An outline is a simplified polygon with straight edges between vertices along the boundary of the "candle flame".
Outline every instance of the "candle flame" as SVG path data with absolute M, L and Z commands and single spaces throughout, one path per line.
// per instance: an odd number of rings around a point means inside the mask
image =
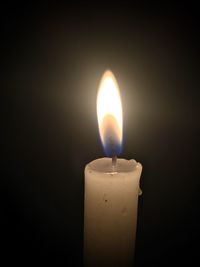
M 98 91 L 97 100 L 97 112 L 99 131 L 102 143 L 106 154 L 111 157 L 116 156 L 121 152 L 122 140 L 122 131 L 123 125 L 122 110 L 122 106 L 120 94 L 119 89 L 116 78 L 113 73 L 108 69 L 103 75 L 101 79 Z

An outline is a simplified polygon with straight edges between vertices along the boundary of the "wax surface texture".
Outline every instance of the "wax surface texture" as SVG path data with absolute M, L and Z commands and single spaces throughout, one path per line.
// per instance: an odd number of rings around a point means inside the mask
M 137 219 L 137 213 L 140 175 L 142 171 L 142 166 L 134 160 L 117 159 L 117 164 L 114 172 L 113 170 L 110 158 L 102 158 L 93 161 L 86 165 L 85 170 L 85 189 L 84 212 L 84 256 L 85 266 L 133 266 L 135 239 Z

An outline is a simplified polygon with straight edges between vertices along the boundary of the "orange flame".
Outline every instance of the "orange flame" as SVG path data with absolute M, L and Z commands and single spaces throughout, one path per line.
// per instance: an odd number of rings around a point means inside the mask
M 122 110 L 122 106 L 120 94 L 118 85 L 115 77 L 111 71 L 107 70 L 103 75 L 100 84 L 97 97 L 97 111 L 98 123 L 101 140 L 105 150 L 110 149 L 108 150 L 118 151 L 117 147 L 121 147 L 122 143 L 122 138 L 123 134 L 122 131 L 123 125 Z M 109 148 L 106 146 L 112 146 Z

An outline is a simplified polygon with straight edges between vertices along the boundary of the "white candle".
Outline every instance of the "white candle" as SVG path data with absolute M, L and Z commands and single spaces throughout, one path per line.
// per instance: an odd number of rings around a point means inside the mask
M 107 158 L 103 158 L 90 162 L 85 169 L 85 194 L 84 233 L 84 254 L 86 266 L 132 266 L 133 262 L 134 254 L 135 239 L 137 216 L 137 210 L 139 186 L 139 181 L 142 169 L 141 164 L 133 160 L 117 159 L 116 172 L 112 172 L 111 159 Z
M 142 171 L 142 166 L 134 160 L 116 159 L 116 156 L 120 153 L 122 141 L 122 108 L 118 85 L 114 76 L 109 70 L 103 76 L 100 85 L 97 100 L 97 109 L 99 128 L 101 138 L 105 151 L 110 158 L 103 158 L 95 160 L 86 165 L 85 170 L 85 188 L 84 211 L 84 260 L 87 267 L 92 266 L 96 267 L 101 266 L 133 266 L 135 239 L 137 219 L 137 212 L 140 176 Z

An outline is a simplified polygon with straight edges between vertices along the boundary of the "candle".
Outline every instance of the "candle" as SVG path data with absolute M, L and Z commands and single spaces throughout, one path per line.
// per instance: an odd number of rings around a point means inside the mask
M 118 85 L 116 80 L 111 71 L 106 71 L 101 80 L 98 92 L 97 101 L 97 112 L 100 136 L 107 158 L 101 158 L 93 161 L 86 165 L 85 170 L 85 188 L 84 211 L 84 260 L 86 266 L 133 266 L 135 240 L 137 217 L 137 212 L 140 176 L 142 171 L 142 166 L 134 160 L 117 159 L 117 155 L 121 154 L 122 142 L 122 130 L 123 126 L 122 111 L 122 107 Z

